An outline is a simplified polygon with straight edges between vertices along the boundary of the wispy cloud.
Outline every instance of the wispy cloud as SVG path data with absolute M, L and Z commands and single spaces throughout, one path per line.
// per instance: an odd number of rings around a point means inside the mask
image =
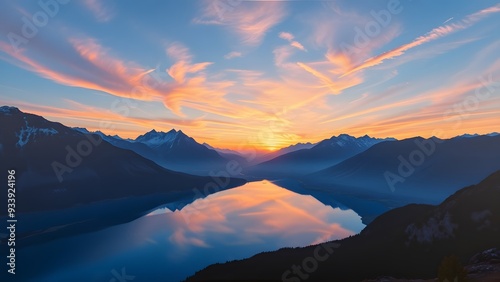
M 98 21 L 102 22 L 106 22 L 110 20 L 114 17 L 114 13 L 112 9 L 109 5 L 110 5 L 111 1 L 89 0 L 84 0 L 83 3 L 86 8 L 91 12 Z
M 445 130 L 446 138 L 455 136 L 464 132 L 489 132 L 496 131 L 494 120 L 499 118 L 499 113 L 497 109 L 500 105 L 500 99 L 491 95 L 486 100 L 478 98 L 477 93 L 486 93 L 496 88 L 500 66 L 499 61 L 490 61 L 499 45 L 498 41 L 482 49 L 469 60 L 473 63 L 451 76 L 444 78 L 440 76 L 438 86 L 422 90 L 418 85 L 405 83 L 397 87 L 392 87 L 383 92 L 369 94 L 327 117 L 322 123 L 330 123 L 340 130 L 359 134 L 371 132 L 376 136 L 393 136 L 397 138 L 406 138 L 414 136 L 416 131 L 422 136 L 432 136 L 436 130 Z M 464 103 L 472 100 L 477 102 L 477 110 L 463 110 Z M 426 78 L 426 83 L 433 83 Z
M 303 51 L 307 51 L 305 47 L 300 43 L 297 41 L 292 41 L 290 45 L 298 49 Z
M 378 65 L 384 61 L 390 59 L 403 55 L 407 51 L 421 45 L 446 36 L 457 31 L 465 29 L 471 26 L 485 17 L 491 14 L 500 12 L 500 4 L 490 7 L 469 15 L 456 23 L 453 23 L 435 28 L 428 33 L 415 39 L 416 40 L 398 47 L 382 54 L 371 58 L 359 65 L 353 68 L 344 74 L 345 75 Z
M 285 62 L 286 64 L 288 59 L 293 53 L 293 49 L 286 45 L 285 46 L 281 46 L 274 49 L 273 51 L 274 57 L 274 61 L 276 66 L 284 66 Z
M 341 132 L 360 135 L 373 132 L 379 136 L 393 135 L 402 138 L 406 134 L 424 134 L 441 122 L 440 114 L 466 95 L 471 95 L 478 83 L 472 80 L 479 74 L 497 72 L 500 64 L 495 55 L 498 48 L 498 42 L 484 51 L 476 50 L 469 56 L 463 56 L 464 49 L 457 48 L 474 41 L 477 47 L 497 39 L 493 36 L 482 36 L 492 29 L 487 21 L 476 22 L 499 11 L 499 4 L 460 19 L 451 19 L 423 36 L 413 34 L 408 44 L 394 43 L 394 39 L 400 40 L 405 25 L 414 23 L 412 17 L 393 17 L 391 22 L 354 53 L 342 52 L 341 43 L 354 44 L 355 28 L 363 29 L 373 18 L 365 9 L 357 10 L 357 4 L 345 4 L 345 10 L 334 5 L 327 9 L 323 6 L 330 2 L 311 4 L 311 9 L 289 9 L 297 14 L 284 20 L 288 11 L 285 6 L 296 2 L 276 1 L 222 1 L 228 8 L 222 11 L 213 6 L 221 1 L 200 1 L 202 10 L 194 21 L 190 13 L 155 20 L 153 25 L 147 20 L 138 25 L 123 17 L 112 17 L 114 10 L 110 2 L 82 1 L 81 5 L 65 6 L 69 12 L 60 15 L 15 52 L 7 38 L 0 39 L 0 59 L 61 85 L 97 91 L 74 90 L 69 87 L 54 86 L 45 105 L 24 105 L 39 92 L 34 86 L 22 87 L 34 78 L 30 75 L 21 75 L 10 83 L 8 75 L 1 83 L 2 100 L 64 123 L 76 126 L 82 124 L 97 131 L 102 120 L 114 123 L 118 133 L 130 137 L 151 128 L 164 129 L 179 127 L 192 131 L 190 135 L 202 137 L 221 147 L 236 147 L 242 143 L 275 148 L 298 142 L 319 140 Z M 468 128 L 492 129 L 496 124 L 499 100 L 493 97 L 466 121 Z M 0 25 L 0 33 L 15 32 L 22 35 L 22 17 L 31 15 L 28 8 L 11 2 L 12 8 L 0 10 L 4 24 Z M 95 19 L 102 21 L 114 20 L 107 28 L 130 28 L 130 34 L 103 37 Z M 125 115 L 114 112 L 101 102 L 124 101 L 138 105 Z M 181 25 L 166 36 L 160 23 L 175 25 L 182 16 L 187 16 L 178 23 L 193 22 L 212 26 Z M 458 34 L 451 40 L 437 40 L 475 24 L 483 32 Z M 73 22 L 70 14 L 81 8 L 89 15 Z M 418 69 L 432 57 L 437 60 L 431 62 L 439 67 L 423 71 Z M 135 52 L 120 43 L 127 40 L 144 43 L 133 47 Z M 76 99 L 82 104 L 66 101 L 65 96 L 87 95 Z M 204 45 L 206 36 L 224 39 Z M 157 83 L 144 83 L 156 75 L 162 80 Z M 438 14 L 432 20 L 439 23 L 448 18 Z M 219 38 L 221 29 L 228 32 L 231 38 Z M 360 71 L 378 64 L 377 72 Z M 399 46 L 388 53 L 376 56 L 389 47 Z M 94 5 L 91 15 L 83 5 Z M 472 79 L 463 85 L 452 82 L 464 82 L 466 77 Z M 156 68 L 147 66 L 155 59 Z M 404 30 L 405 37 L 415 29 Z M 408 64 L 419 59 L 418 65 Z M 30 7 L 38 8 L 36 1 Z M 138 97 L 134 90 L 141 89 Z M 19 101 L 9 98 L 20 96 Z M 214 51 L 226 50 L 226 54 Z M 190 39 L 181 43 L 186 36 Z
M 230 52 L 225 55 L 224 56 L 225 59 L 230 59 L 240 57 L 242 57 L 242 53 L 241 52 L 233 51 L 231 52 Z
M 152 93 L 136 98 L 132 90 L 136 87 L 141 85 L 141 80 L 145 75 L 154 70 L 144 68 L 135 63 L 124 61 L 110 54 L 108 50 L 100 45 L 95 39 L 89 38 L 70 38 L 64 43 L 55 48 L 60 48 L 57 59 L 48 64 L 45 58 L 50 57 L 54 54 L 54 50 L 38 42 L 39 46 L 31 45 L 37 48 L 35 53 L 33 48 L 31 52 L 25 51 L 16 52 L 12 47 L 6 43 L 0 42 L 0 50 L 9 55 L 8 60 L 22 68 L 35 72 L 41 76 L 61 84 L 65 85 L 102 91 L 116 96 L 147 100 L 151 100 L 155 95 Z
M 337 79 L 334 81 L 325 71 L 320 71 L 309 65 L 298 61 L 297 65 L 310 74 L 316 77 L 321 82 L 323 87 L 327 87 L 331 91 L 330 94 L 337 95 L 341 93 L 346 89 L 354 86 L 359 84 L 363 81 L 362 78 L 354 76 L 348 79 Z M 329 71 L 334 73 L 338 71 L 334 70 Z
M 264 1 L 242 1 L 239 5 L 221 10 L 219 1 L 204 1 L 201 16 L 194 19 L 194 22 L 200 24 L 223 25 L 237 34 L 240 38 L 242 43 L 249 45 L 257 45 L 261 43 L 267 31 L 283 20 L 286 14 L 284 4 L 286 3 L 279 1 L 266 2 Z
M 444 24 L 454 19 L 454 17 L 451 17 L 449 18 L 445 21 L 442 23 Z
M 279 35 L 280 38 L 288 41 L 292 41 L 294 38 L 294 37 L 291 33 L 285 32 L 281 32 Z
M 298 49 L 303 51 L 307 51 L 306 49 L 300 42 L 296 41 L 294 35 L 288 32 L 281 32 L 279 35 L 280 38 L 290 42 L 290 46 L 291 46 Z
M 192 57 L 189 53 L 188 49 L 179 43 L 172 43 L 167 49 L 167 54 L 171 57 L 177 60 L 177 62 L 169 68 L 168 67 L 167 72 L 177 83 L 183 83 L 187 74 L 200 72 L 213 63 L 211 62 L 205 62 L 193 64 L 192 61 Z

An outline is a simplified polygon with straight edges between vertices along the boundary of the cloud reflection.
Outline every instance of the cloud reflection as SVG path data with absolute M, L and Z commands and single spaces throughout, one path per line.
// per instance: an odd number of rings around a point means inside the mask
M 345 211 L 322 204 L 311 196 L 300 195 L 277 186 L 267 181 L 249 183 L 243 186 L 214 194 L 202 199 L 197 200 L 180 211 L 168 212 L 160 214 L 156 211 L 151 213 L 150 220 L 144 222 L 144 228 L 157 228 L 166 228 L 157 223 L 167 219 L 169 225 L 175 225 L 173 233 L 167 237 L 169 241 L 178 245 L 190 245 L 198 247 L 207 247 L 215 245 L 248 245 L 267 241 L 271 238 L 287 246 L 296 246 L 322 242 L 328 240 L 343 238 L 358 232 L 364 227 L 359 216 L 351 210 Z M 340 222 L 347 222 L 357 223 L 346 227 Z

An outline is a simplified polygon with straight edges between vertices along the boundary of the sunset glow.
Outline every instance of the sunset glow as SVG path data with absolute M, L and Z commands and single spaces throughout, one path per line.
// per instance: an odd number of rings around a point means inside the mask
M 35 1 L 7 1 L 0 10 L 0 104 L 18 107 L 25 112 L 41 115 L 50 120 L 126 138 L 134 138 L 154 128 L 159 131 L 181 130 L 201 143 L 205 142 L 213 146 L 244 151 L 252 148 L 268 152 L 300 142 L 315 142 L 343 133 L 360 136 L 405 138 L 415 136 L 447 138 L 466 133 L 486 133 L 497 131 L 500 118 L 500 60 L 498 54 L 500 47 L 500 5 L 495 1 L 473 1 L 457 5 L 455 1 L 428 2 L 412 1 L 373 1 L 360 3 L 345 1 L 160 1 L 148 6 L 140 1 L 131 2 L 86 0 L 59 4 L 43 25 L 33 15 L 45 9 Z M 25 27 L 26 19 L 33 28 Z

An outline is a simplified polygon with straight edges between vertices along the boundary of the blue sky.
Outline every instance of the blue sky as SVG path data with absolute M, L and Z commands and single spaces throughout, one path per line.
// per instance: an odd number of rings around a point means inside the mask
M 342 133 L 400 138 L 437 135 L 445 138 L 464 133 L 486 133 L 498 130 L 500 111 L 499 87 L 500 5 L 495 1 L 239 1 L 235 0 L 195 1 L 145 1 L 50 0 L 46 1 L 3 1 L 0 8 L 0 102 L 73 126 L 80 126 L 126 137 L 134 137 L 153 128 L 158 130 L 181 129 L 201 142 L 207 142 L 215 146 L 235 148 L 250 145 L 269 150 L 299 142 L 315 141 Z

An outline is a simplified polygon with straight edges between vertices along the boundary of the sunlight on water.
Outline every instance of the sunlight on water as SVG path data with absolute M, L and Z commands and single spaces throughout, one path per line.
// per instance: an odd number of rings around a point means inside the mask
M 364 227 L 359 216 L 351 210 L 344 211 L 324 205 L 311 196 L 300 195 L 275 185 L 267 181 L 249 183 L 241 187 L 220 192 L 198 200 L 178 211 L 173 212 L 164 208 L 153 211 L 147 216 L 158 216 L 165 215 L 176 222 L 177 231 L 171 239 L 180 244 L 188 244 L 189 240 L 184 236 L 188 236 L 197 244 L 207 245 L 204 239 L 209 234 L 239 234 L 236 239 L 242 244 L 247 240 L 257 239 L 261 236 L 272 235 L 286 241 L 291 242 L 293 246 L 323 242 L 327 240 L 338 239 L 357 233 Z M 143 228 L 151 228 L 145 220 Z
M 126 267 L 128 273 L 139 278 L 161 278 L 165 281 L 178 281 L 213 263 L 245 258 L 260 252 L 274 250 L 284 247 L 297 247 L 342 238 L 357 233 L 364 227 L 359 216 L 351 210 L 343 210 L 326 206 L 311 196 L 297 194 L 266 181 L 248 183 L 240 187 L 216 193 L 195 201 L 179 210 L 172 211 L 164 207 L 158 209 L 134 221 L 95 232 L 56 240 L 43 245 L 23 250 L 24 255 L 33 255 L 50 250 L 62 252 L 50 260 L 47 273 L 37 280 L 44 281 L 63 281 L 77 277 L 86 277 L 90 280 L 109 281 L 112 277 L 109 271 Z

